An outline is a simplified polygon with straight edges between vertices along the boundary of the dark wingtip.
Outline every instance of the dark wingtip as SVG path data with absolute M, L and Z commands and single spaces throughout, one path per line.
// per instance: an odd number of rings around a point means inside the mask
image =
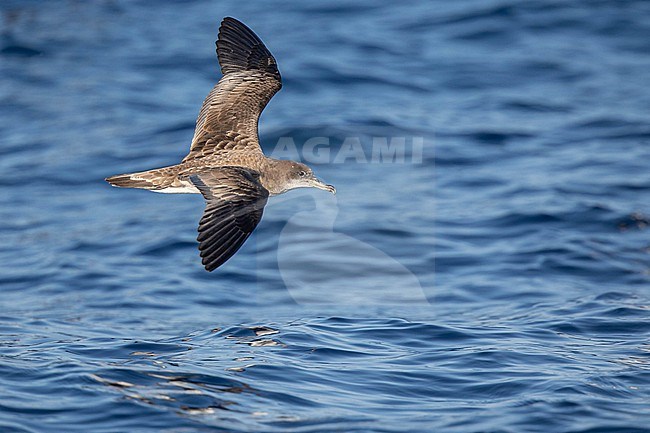
M 231 17 L 226 17 L 222 20 L 219 32 L 218 39 L 216 43 L 217 49 L 217 53 L 222 73 L 225 75 L 229 73 L 245 70 L 260 70 L 275 76 L 279 79 L 280 76 L 275 59 L 258 36 L 248 27 L 240 21 Z
M 211 263 L 206 260 L 203 260 L 202 263 L 203 264 L 206 271 L 208 272 L 212 272 L 219 267 L 220 264 L 215 263 Z

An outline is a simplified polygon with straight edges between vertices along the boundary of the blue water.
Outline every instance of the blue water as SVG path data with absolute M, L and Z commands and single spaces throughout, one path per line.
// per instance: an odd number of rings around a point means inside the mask
M 0 432 L 52 432 L 650 432 L 650 1 L 525 1 L 503 0 L 361 2 L 71 1 L 46 2 L 5 0 L 0 5 Z M 272 200 L 257 231 L 236 256 L 213 274 L 202 269 L 194 237 L 203 206 L 202 197 L 113 189 L 102 180 L 108 175 L 174 164 L 187 153 L 200 103 L 219 76 L 213 45 L 222 16 L 241 18 L 261 36 L 277 59 L 285 84 L 262 116 L 261 138 L 267 154 L 297 151 L 304 159 L 307 140 L 319 136 L 330 155 L 314 167 L 317 174 L 339 190 L 335 197 L 322 191 L 299 190 Z M 383 138 L 406 141 L 404 160 L 376 160 L 371 156 Z M 335 161 L 343 148 L 358 153 Z

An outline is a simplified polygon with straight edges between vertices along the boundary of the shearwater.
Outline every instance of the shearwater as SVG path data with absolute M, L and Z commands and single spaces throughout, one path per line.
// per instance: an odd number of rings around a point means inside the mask
M 261 113 L 269 101 L 282 87 L 281 78 L 275 59 L 255 33 L 238 20 L 226 16 L 221 24 L 216 45 L 217 56 L 223 76 L 207 96 L 199 113 L 189 153 L 179 164 L 140 172 L 112 176 L 105 180 L 115 187 L 137 188 L 164 193 L 201 193 L 206 201 L 206 207 L 198 228 L 199 251 L 206 270 L 212 271 L 220 266 L 237 252 L 259 223 L 268 198 L 295 188 L 313 187 L 336 193 L 335 187 L 317 179 L 309 167 L 299 162 L 269 158 L 265 156 L 259 144 L 258 121 Z

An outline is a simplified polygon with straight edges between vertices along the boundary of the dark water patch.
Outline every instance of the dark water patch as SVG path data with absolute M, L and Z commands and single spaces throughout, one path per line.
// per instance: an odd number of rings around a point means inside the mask
M 520 113 L 520 112 L 545 113 L 549 112 L 566 113 L 570 111 L 570 107 L 567 105 L 556 104 L 539 102 L 539 100 L 520 100 L 514 99 L 504 103 L 504 108 Z
M 464 11 L 458 12 L 443 21 L 447 24 L 468 23 L 474 24 L 477 21 L 510 18 L 514 17 L 516 11 L 516 7 L 512 5 L 504 4 L 502 5 L 490 5 L 486 7 L 474 9 L 472 8 L 468 8 Z
M 163 128 L 157 129 L 156 133 L 163 134 L 173 133 L 180 132 L 193 132 L 195 128 L 195 122 L 183 122 L 173 125 L 168 126 Z
M 454 38 L 463 41 L 477 41 L 483 44 L 490 42 L 495 44 L 506 43 L 512 43 L 511 36 L 509 32 L 499 28 L 492 28 L 488 29 L 484 28 L 483 29 L 473 30 L 455 36 Z
M 532 137 L 528 134 L 518 133 L 509 133 L 490 131 L 478 131 L 473 133 L 465 135 L 467 137 L 478 142 L 489 144 L 504 144 L 512 140 L 520 141 L 527 138 Z
M 159 242 L 153 245 L 148 246 L 140 250 L 138 254 L 157 256 L 162 256 L 171 254 L 175 254 L 179 249 L 185 249 L 196 248 L 196 243 L 192 241 L 180 241 L 172 239 L 163 242 Z
M 645 215 L 638 213 L 631 213 L 628 217 L 621 219 L 617 222 L 617 226 L 622 232 L 632 230 L 639 230 L 639 231 L 647 229 L 650 223 L 649 219 Z
M 4 43 L 0 51 L 0 55 L 8 57 L 12 57 L 27 58 L 43 55 L 43 52 L 37 49 L 27 46 L 15 44 L 10 43 Z

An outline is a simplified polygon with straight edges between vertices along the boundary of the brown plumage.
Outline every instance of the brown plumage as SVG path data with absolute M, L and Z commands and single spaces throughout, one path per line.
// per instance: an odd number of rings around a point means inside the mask
M 259 146 L 258 131 L 259 116 L 269 101 L 283 87 L 275 59 L 258 37 L 240 21 L 227 17 L 222 21 L 217 42 L 217 54 L 223 76 L 207 96 L 200 110 L 189 152 L 179 165 L 108 177 L 106 181 L 117 187 L 145 189 L 165 193 L 201 193 L 206 201 L 206 209 L 199 225 L 199 246 L 203 264 L 208 271 L 214 270 L 226 261 L 241 247 L 260 221 L 268 197 L 301 187 L 315 187 L 335 193 L 335 189 L 316 178 L 310 168 L 300 162 L 277 160 L 266 157 Z

